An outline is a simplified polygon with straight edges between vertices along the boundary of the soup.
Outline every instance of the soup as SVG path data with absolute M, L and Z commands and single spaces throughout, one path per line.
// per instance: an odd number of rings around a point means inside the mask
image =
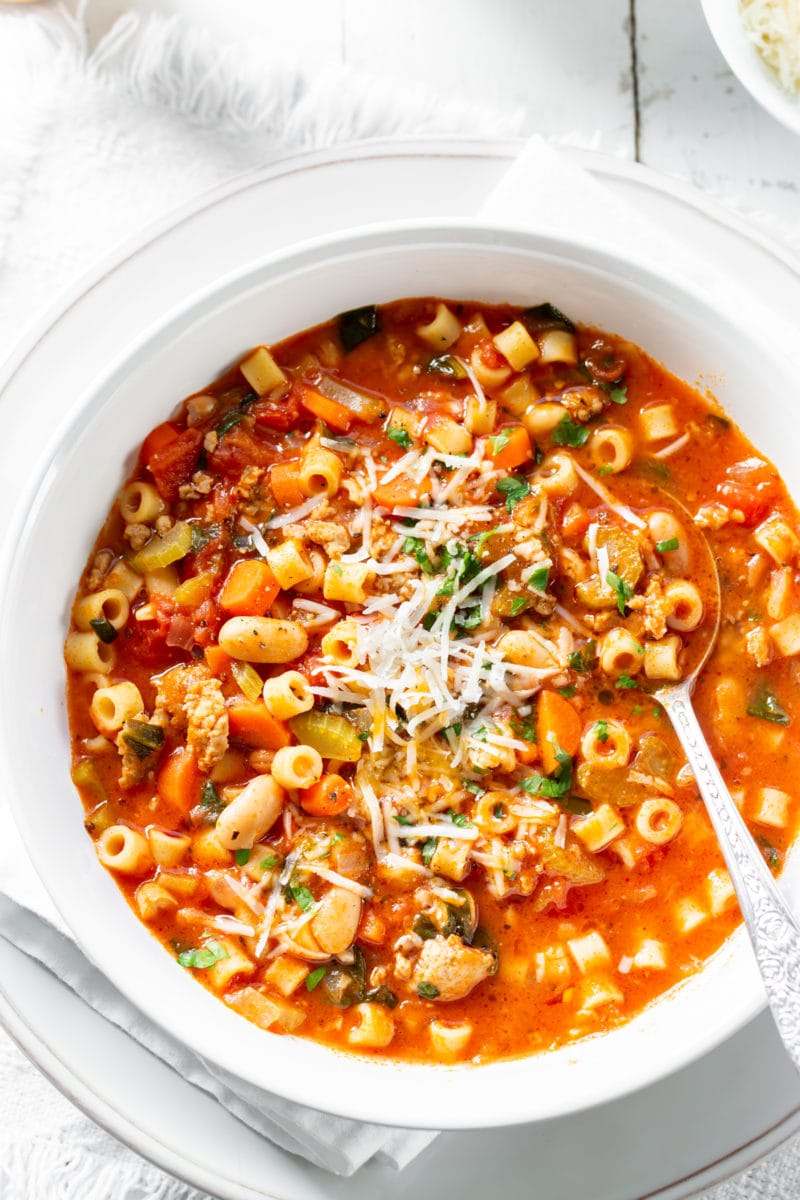
M 113 873 L 136 912 L 179 963 L 244 1017 L 273 1032 L 298 1034 L 344 1049 L 406 1059 L 487 1061 L 551 1048 L 618 1025 L 698 968 L 740 921 L 735 895 L 691 773 L 652 690 L 683 677 L 714 624 L 716 601 L 702 539 L 710 542 L 722 581 L 722 630 L 696 691 L 698 712 L 724 775 L 770 866 L 777 872 L 798 820 L 790 782 L 800 763 L 793 733 L 795 656 L 800 652 L 797 515 L 777 474 L 715 405 L 620 337 L 581 327 L 546 302 L 527 310 L 421 298 L 355 310 L 270 348 L 260 346 L 151 433 L 98 538 L 76 596 L 66 648 L 74 772 L 100 862 Z

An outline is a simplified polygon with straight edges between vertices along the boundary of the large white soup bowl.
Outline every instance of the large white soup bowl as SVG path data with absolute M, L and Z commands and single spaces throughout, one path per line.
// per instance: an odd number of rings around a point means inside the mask
M 741 929 L 696 975 L 619 1029 L 537 1056 L 485 1065 L 400 1065 L 334 1051 L 302 1038 L 265 1033 L 228 1009 L 184 971 L 134 916 L 110 875 L 100 866 L 83 824 L 83 808 L 71 783 L 62 651 L 72 597 L 95 536 L 149 429 L 167 418 L 184 396 L 206 385 L 256 343 L 271 343 L 353 307 L 410 296 L 431 295 L 528 305 L 548 299 L 575 319 L 626 335 L 690 383 L 709 378 L 727 411 L 779 466 L 793 494 L 800 494 L 800 438 L 790 405 L 794 382 L 788 362 L 749 328 L 745 313 L 724 311 L 675 281 L 578 239 L 570 242 L 528 231 L 452 222 L 375 228 L 320 241 L 269 257 L 197 294 L 147 332 L 75 403 L 42 459 L 37 477 L 17 516 L 0 584 L 0 714 L 5 788 L 31 858 L 65 921 L 86 954 L 141 1011 L 207 1059 L 288 1099 L 349 1117 L 412 1127 L 458 1128 L 500 1125 L 549 1118 L 606 1101 L 647 1084 L 712 1048 L 754 1015 L 765 1003 L 752 956 Z M 789 861 L 787 882 L 797 876 L 797 862 Z

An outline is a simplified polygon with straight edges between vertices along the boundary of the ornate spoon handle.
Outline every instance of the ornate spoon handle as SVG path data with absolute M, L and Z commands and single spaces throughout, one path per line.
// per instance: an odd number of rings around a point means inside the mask
M 772 1012 L 782 1038 L 796 1066 L 800 1070 L 800 925 L 783 898 L 764 860 L 733 801 L 709 750 L 691 703 L 689 686 L 684 684 L 665 692 L 660 698 L 680 740 L 694 773 L 734 884 L 747 928 L 760 968 Z

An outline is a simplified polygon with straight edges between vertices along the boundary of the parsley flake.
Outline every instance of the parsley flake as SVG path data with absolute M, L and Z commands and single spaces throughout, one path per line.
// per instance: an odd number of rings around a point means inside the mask
M 417 986 L 417 993 L 420 998 L 429 999 L 434 999 L 438 997 L 440 993 L 439 989 L 434 985 L 426 981 L 421 981 Z
M 528 586 L 540 592 L 544 592 L 547 588 L 549 577 L 549 567 L 541 567 L 534 571 L 528 579 Z
M 621 673 L 614 686 L 618 689 L 636 689 L 638 685 L 635 680 L 630 677 L 627 673 Z
M 490 437 L 491 449 L 492 456 L 496 456 L 509 444 L 510 438 L 510 433 L 508 429 L 502 429 L 498 434 Z
M 199 969 L 206 969 L 212 966 L 217 962 L 229 958 L 228 952 L 222 944 L 213 939 L 209 939 L 203 946 L 191 949 L 180 953 L 177 960 L 180 965 L 186 968 Z
M 312 992 L 318 985 L 324 977 L 327 969 L 324 965 L 316 969 L 309 974 L 306 979 L 305 984 L 307 992 Z
M 387 436 L 398 445 L 405 450 L 410 450 L 413 445 L 412 439 L 407 431 L 401 427 L 389 425 L 386 430 Z
M 243 848 L 234 852 L 235 862 L 240 866 L 245 866 L 249 862 L 252 851 L 248 848 Z
M 511 513 L 519 502 L 530 493 L 530 483 L 522 477 L 512 475 L 499 480 L 496 485 L 496 490 L 505 495 L 507 511 Z
M 672 537 L 672 538 L 660 541 L 656 543 L 656 550 L 662 554 L 667 552 L 677 550 L 679 547 L 679 541 L 677 537 Z
M 622 578 L 614 572 L 609 570 L 606 575 L 606 581 L 616 594 L 618 610 L 621 616 L 626 616 L 626 602 L 633 596 L 634 592 L 633 588 Z
M 583 446 L 590 436 L 590 431 L 583 425 L 572 421 L 569 416 L 564 416 L 551 434 L 553 444 L 575 448 Z

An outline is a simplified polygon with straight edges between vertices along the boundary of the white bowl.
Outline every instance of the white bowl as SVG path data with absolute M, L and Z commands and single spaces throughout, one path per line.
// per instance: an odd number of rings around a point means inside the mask
M 183 396 L 204 386 L 254 343 L 273 342 L 357 305 L 425 294 L 526 304 L 548 299 L 580 321 L 622 332 L 691 383 L 712 375 L 725 408 L 778 464 L 794 494 L 800 494 L 800 440 L 791 405 L 795 381 L 788 363 L 749 327 L 745 313 L 721 311 L 664 274 L 656 275 L 593 244 L 560 240 L 541 234 L 452 221 L 446 224 L 417 223 L 338 235 L 263 260 L 207 289 L 170 314 L 120 357 L 74 408 L 43 458 L 40 475 L 22 502 L 3 571 L 0 619 L 0 713 L 6 786 L 19 827 L 40 876 L 82 949 L 143 1012 L 202 1055 L 244 1079 L 300 1103 L 353 1118 L 420 1128 L 459 1128 L 501 1125 L 546 1118 L 598 1104 L 652 1082 L 720 1043 L 763 1007 L 763 992 L 742 930 L 699 973 L 624 1027 L 550 1053 L 478 1067 L 391 1064 L 331 1051 L 308 1040 L 265 1033 L 230 1011 L 181 969 L 131 912 L 112 878 L 100 867 L 82 823 L 83 809 L 70 781 L 62 654 L 71 598 L 97 530 L 134 461 L 134 450 L 148 430 L 167 416 Z M 770 405 L 753 406 L 768 380 Z
M 776 119 L 795 133 L 800 133 L 800 96 L 794 96 L 781 86 L 776 75 L 766 63 L 746 33 L 740 12 L 738 0 L 701 0 L 706 21 L 720 51 L 741 83 L 759 104 Z

